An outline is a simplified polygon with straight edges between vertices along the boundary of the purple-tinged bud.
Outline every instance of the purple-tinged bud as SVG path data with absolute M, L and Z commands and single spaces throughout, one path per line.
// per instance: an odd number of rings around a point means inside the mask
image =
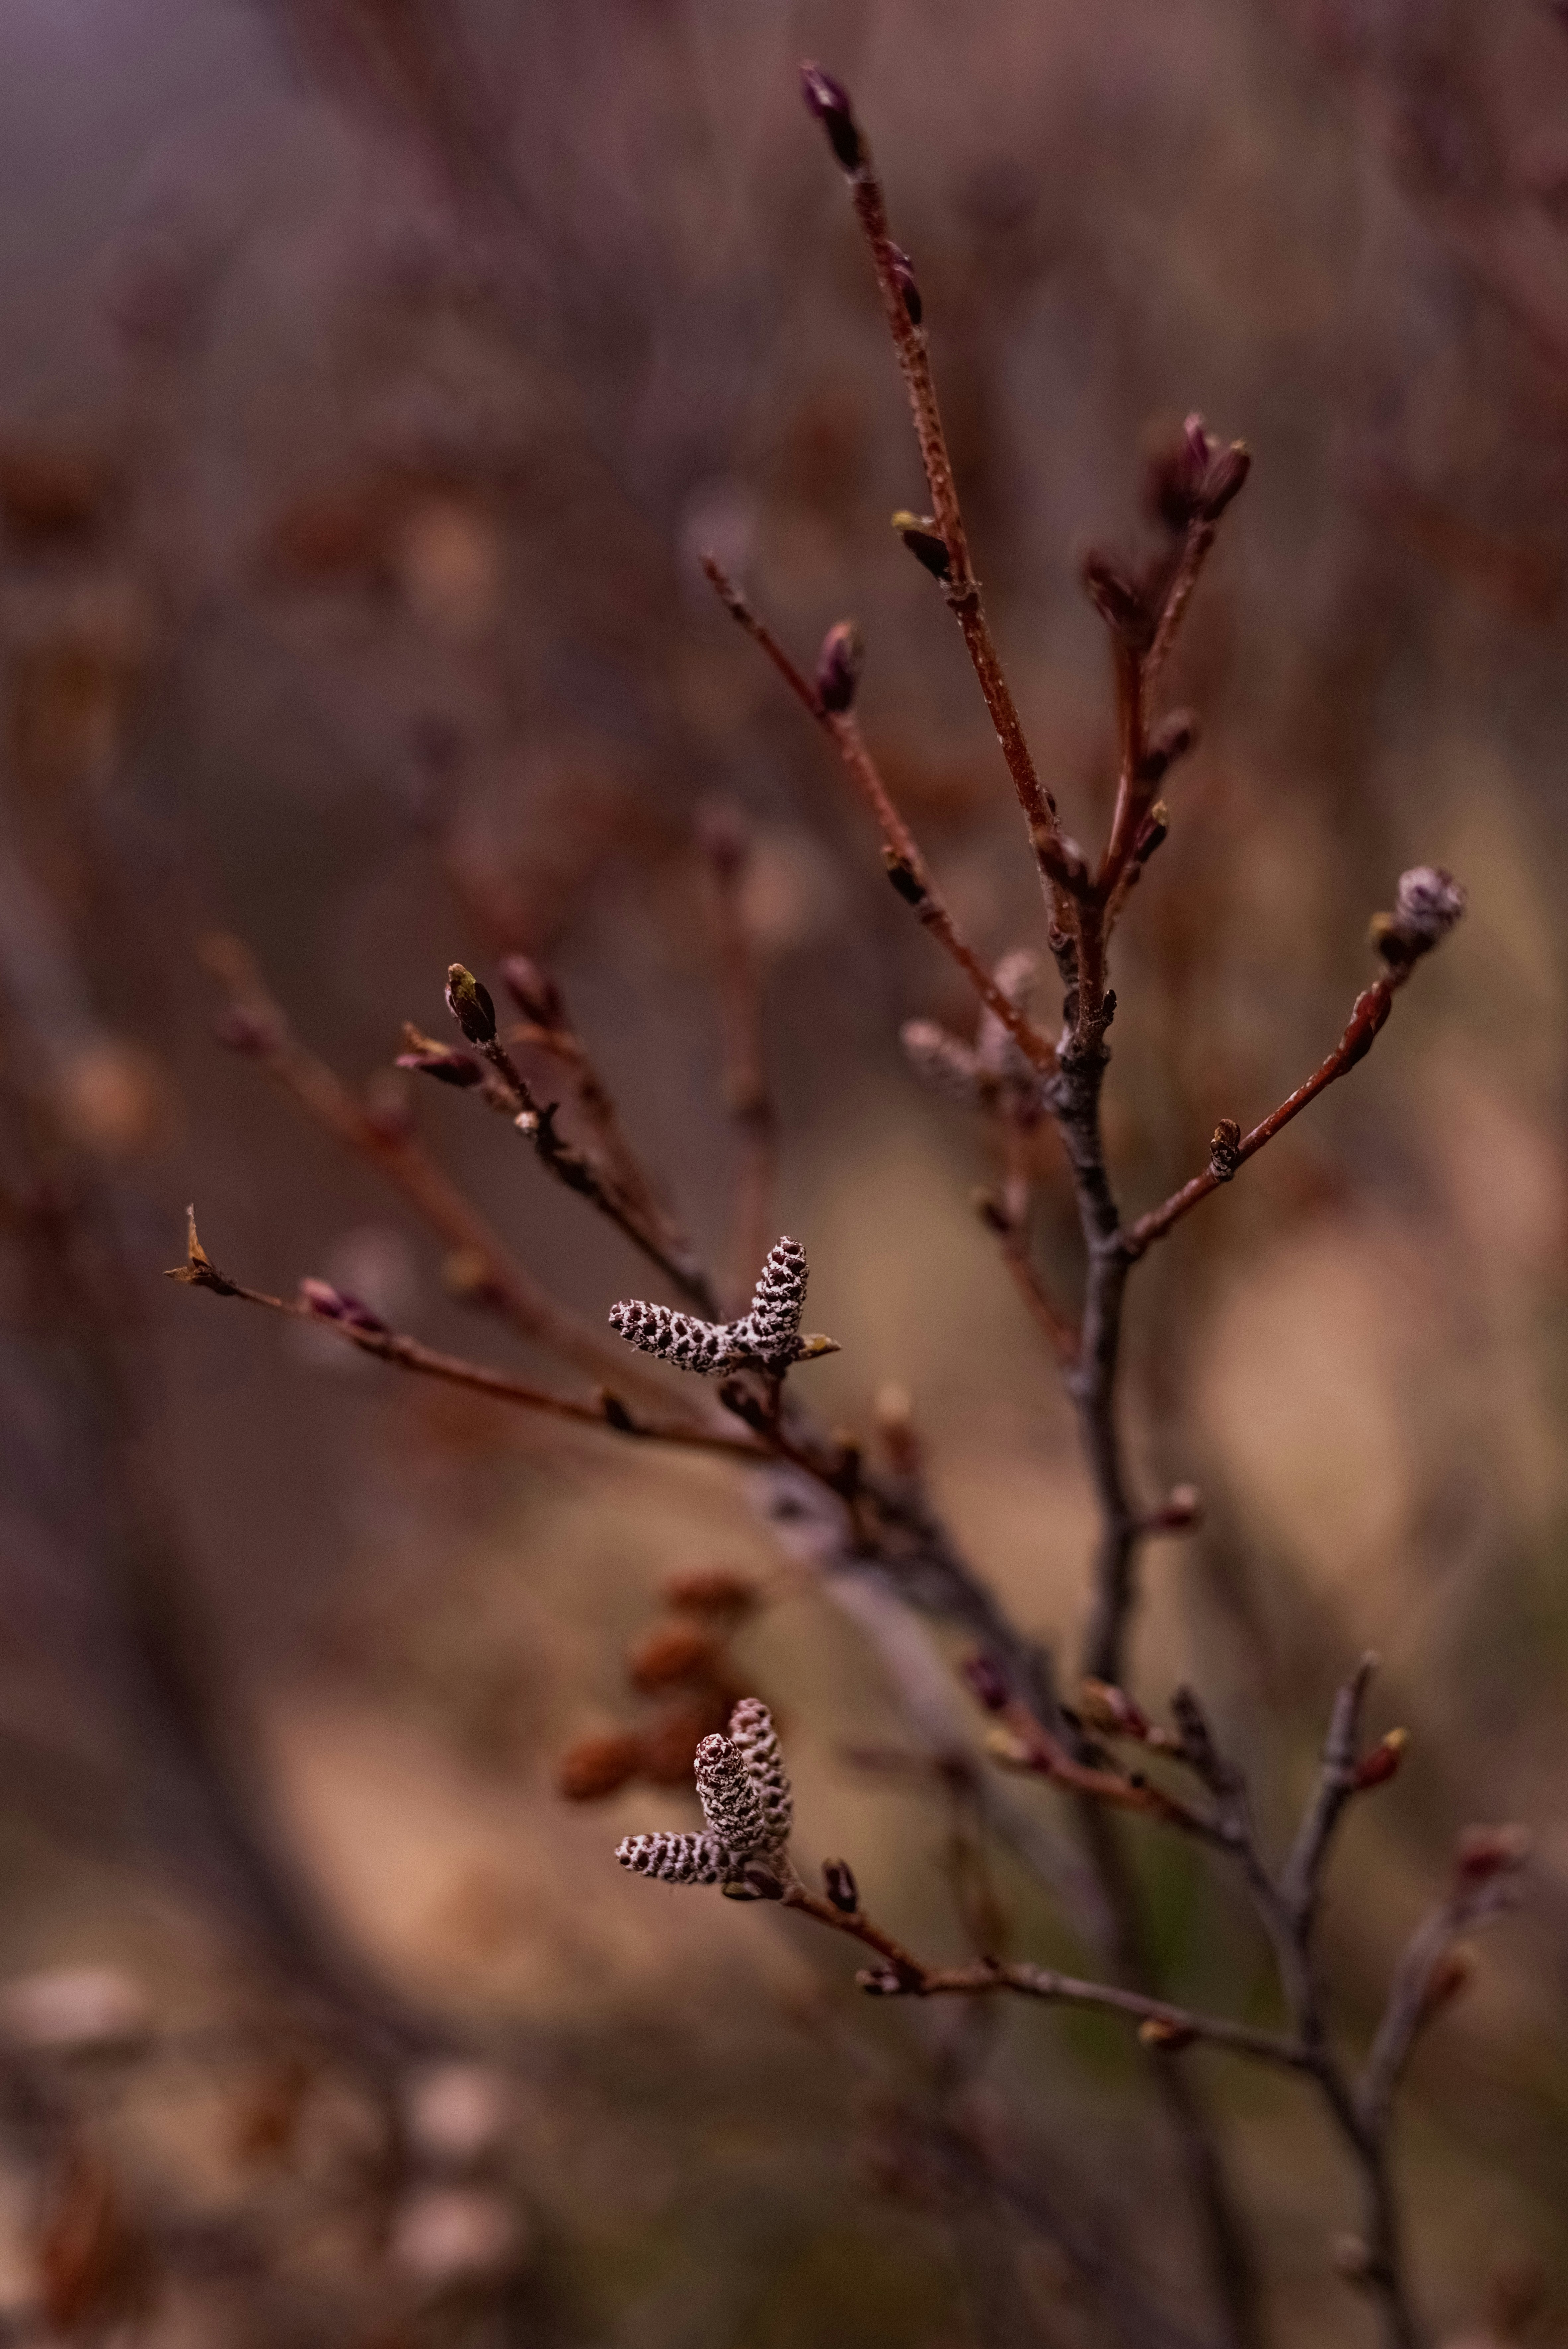
M 823 711 L 835 715 L 846 714 L 853 707 L 863 661 L 863 642 L 856 622 L 849 620 L 834 624 L 823 639 L 817 664 L 816 681 L 819 699 Z
M 1423 866 L 1408 870 L 1400 875 L 1397 895 L 1397 913 L 1403 927 L 1429 945 L 1435 945 L 1455 927 L 1466 911 L 1468 900 L 1464 888 L 1450 874 L 1440 868 Z
M 897 1972 L 891 1967 L 862 1970 L 856 1977 L 858 1987 L 868 1995 L 882 1997 L 899 1996 L 903 1992 L 903 1986 Z
M 496 1024 L 493 1002 L 486 988 L 462 964 L 455 963 L 449 967 L 446 989 L 448 1008 L 468 1041 L 481 1045 L 495 1040 Z
M 1191 753 L 1199 741 L 1199 723 L 1195 712 L 1180 709 L 1168 714 L 1150 733 L 1140 771 L 1142 780 L 1148 783 L 1159 783 L 1172 766 Z
M 500 957 L 499 968 L 501 979 L 526 1019 L 538 1027 L 550 1030 L 564 1025 L 564 1009 L 561 993 L 554 980 L 526 955 L 513 951 Z
M 843 1914 L 852 1915 L 859 1913 L 860 1900 L 856 1881 L 848 1862 L 839 1859 L 830 1859 L 822 1863 L 822 1875 L 826 1894 L 832 1906 Z
M 403 1036 L 405 1050 L 395 1058 L 397 1068 L 428 1074 L 443 1083 L 465 1089 L 480 1084 L 483 1078 L 483 1068 L 470 1054 L 429 1037 L 406 1022 Z
M 308 1277 L 300 1281 L 300 1297 L 312 1313 L 367 1335 L 388 1336 L 392 1334 L 388 1325 L 355 1296 L 318 1278 Z
M 212 1032 L 216 1040 L 227 1049 L 245 1057 L 261 1059 L 275 1050 L 280 1040 L 276 1023 L 243 1006 L 232 1003 L 220 1010 L 212 1019 Z
M 751 844 L 748 825 L 740 810 L 730 801 L 716 799 L 706 802 L 697 812 L 695 827 L 697 845 L 716 874 L 722 880 L 734 880 L 743 872 L 749 859 Z
M 846 172 L 854 173 L 863 162 L 863 146 L 849 95 L 839 82 L 816 63 L 808 61 L 801 66 L 801 88 L 809 110 L 822 124 L 836 160 Z
M 1152 1533 L 1183 1532 L 1193 1529 L 1202 1522 L 1203 1512 L 1202 1496 L 1198 1487 L 1191 1484 L 1182 1484 L 1172 1487 L 1165 1502 L 1144 1521 L 1146 1529 Z
M 905 313 L 912 325 L 918 326 L 923 323 L 923 302 L 912 263 L 908 254 L 898 245 L 890 243 L 892 274 L 902 298 Z
M 1171 2018 L 1151 2016 L 1140 2023 L 1137 2035 L 1140 2044 L 1150 2051 L 1164 2054 L 1177 2054 L 1192 2044 L 1198 2033 L 1191 2024 Z
M 1167 837 L 1169 831 L 1169 811 L 1164 801 L 1156 802 L 1146 814 L 1135 838 L 1132 854 L 1134 867 L 1140 868 L 1147 864 Z
M 951 574 L 951 554 L 933 517 L 917 515 L 907 510 L 899 510 L 892 516 L 892 525 L 910 553 L 937 581 L 945 582 Z
M 1212 523 L 1216 522 L 1243 487 L 1250 472 L 1252 461 L 1251 452 L 1244 443 L 1235 442 L 1224 447 L 1212 461 L 1202 489 L 1201 510 L 1202 519 Z
M 1010 1692 L 1006 1677 L 994 1658 L 984 1651 L 978 1651 L 965 1658 L 960 1667 L 961 1677 L 982 1706 L 989 1712 L 1004 1711 L 1009 1702 Z
M 1115 558 L 1093 550 L 1084 559 L 1081 574 L 1086 591 L 1113 634 L 1133 653 L 1145 653 L 1153 642 L 1159 618 L 1154 600 L 1141 585 Z
M 1189 415 L 1180 433 L 1156 452 L 1150 463 L 1146 486 L 1147 502 L 1151 512 L 1173 532 L 1181 535 L 1196 523 L 1212 524 L 1240 491 L 1250 471 L 1251 455 L 1244 443 L 1223 443 L 1207 429 L 1199 414 Z
M 1118 1685 L 1089 1677 L 1080 1683 L 1078 1703 L 1081 1719 L 1090 1727 L 1109 1734 L 1142 1741 L 1147 1740 L 1151 1725 L 1146 1713 Z
M 1463 1829 L 1457 1841 L 1455 1857 L 1456 1873 L 1462 1881 L 1474 1885 L 1519 1870 L 1529 1856 L 1532 1841 L 1529 1831 L 1518 1824 L 1496 1826 L 1474 1826 Z
M 1358 1792 L 1367 1791 L 1387 1783 L 1397 1774 L 1408 1741 L 1408 1732 L 1403 1728 L 1394 1728 L 1356 1763 L 1352 1782 L 1354 1789 Z

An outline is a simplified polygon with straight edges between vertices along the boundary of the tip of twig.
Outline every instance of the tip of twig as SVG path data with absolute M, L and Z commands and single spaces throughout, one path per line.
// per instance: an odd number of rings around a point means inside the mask
M 187 1206 L 187 1255 L 183 1264 L 168 1269 L 165 1276 L 182 1284 L 205 1288 L 222 1295 L 236 1294 L 233 1285 L 225 1278 L 212 1263 L 199 1237 L 194 1216 L 193 1203 Z

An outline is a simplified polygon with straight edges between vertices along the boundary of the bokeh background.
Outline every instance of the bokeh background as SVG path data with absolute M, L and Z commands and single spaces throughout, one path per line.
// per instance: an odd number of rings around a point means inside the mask
M 804 658 L 846 614 L 864 627 L 865 725 L 956 907 L 987 953 L 1041 939 L 1016 810 L 951 622 L 886 525 L 923 499 L 900 387 L 838 174 L 799 106 L 796 65 L 819 54 L 853 89 L 916 263 L 979 567 L 1041 766 L 1075 833 L 1099 836 L 1113 784 L 1108 662 L 1076 565 L 1090 543 L 1135 546 L 1149 436 L 1194 408 L 1255 452 L 1171 678 L 1204 740 L 1119 940 L 1109 1096 L 1124 1202 L 1150 1205 L 1199 1164 L 1219 1116 L 1249 1123 L 1316 1064 L 1368 969 L 1365 926 L 1418 862 L 1464 877 L 1469 923 L 1399 1004 L 1373 1058 L 1171 1240 L 1132 1296 L 1128 1399 L 1144 1487 L 1203 1489 L 1202 1530 L 1150 1552 L 1136 1683 L 1157 1708 L 1184 1674 L 1253 1771 L 1264 1833 L 1287 1834 L 1332 1688 L 1367 1645 L 1384 1657 L 1371 1724 L 1412 1733 L 1406 1766 L 1356 1815 L 1326 1919 L 1337 2015 L 1363 2041 L 1457 1826 L 1519 1818 L 1537 1839 L 1522 1913 L 1494 1933 L 1417 2065 L 1399 2133 L 1419 2291 L 1437 2335 L 1473 2344 L 1568 2337 L 1568 1829 L 1563 1821 L 1563 594 L 1568 565 L 1568 23 L 1536 0 L 11 0 L 0 15 L 0 838 L 5 1143 L 4 1324 L 0 1324 L 0 2319 L 19 2338 L 603 2344 L 603 2349 L 1080 2345 L 1108 2332 L 1064 2236 L 1205 2339 L 1176 2152 L 1117 2031 L 1044 2013 L 924 2013 L 861 2001 L 851 1953 L 798 1920 L 631 1881 L 613 1865 L 622 1834 L 686 1822 L 677 1788 L 634 1784 L 594 1805 L 557 1791 L 562 1755 L 585 1736 L 666 1718 L 628 1685 L 670 1575 L 722 1568 L 760 1594 L 724 1668 L 776 1704 L 798 1767 L 804 1852 L 852 1857 L 869 1901 L 932 1955 L 962 1955 L 983 1896 L 1021 1953 L 1085 1961 L 1067 1920 L 1003 1851 L 978 1851 L 971 1806 L 942 1756 L 981 1725 L 956 1692 L 913 1727 L 887 1671 L 900 1631 L 782 1558 L 742 1485 L 722 1470 L 469 1402 L 164 1282 L 189 1198 L 217 1261 L 284 1294 L 305 1273 L 337 1280 L 429 1340 L 518 1367 L 527 1350 L 453 1294 L 441 1252 L 371 1168 L 343 1154 L 211 1032 L 221 1002 L 204 940 L 237 934 L 308 1042 L 381 1111 L 402 1019 L 441 1031 L 444 966 L 519 947 L 550 966 L 668 1191 L 721 1255 L 738 1180 L 722 1103 L 722 1007 L 693 827 L 716 797 L 742 810 L 782 1125 L 779 1225 L 805 1239 L 813 1324 L 845 1350 L 810 1376 L 830 1416 L 865 1434 L 890 1382 L 907 1388 L 938 1490 L 971 1554 L 1029 1626 L 1071 1653 L 1093 1527 L 1068 1411 L 970 1202 L 989 1144 L 903 1065 L 899 1024 L 913 1014 L 964 1025 L 954 977 L 887 887 L 862 814 L 799 712 L 714 605 L 695 564 L 711 545 Z M 1195 2058 L 1264 2251 L 1281 2344 L 1371 2339 L 1335 2240 L 1357 2222 L 1351 2184 L 1305 2098 Z M 601 1325 L 617 1296 L 647 1290 L 636 1260 L 495 1123 L 445 1091 L 409 1096 L 421 1135 L 551 1288 Z M 1245 1913 L 1209 1868 L 1144 1838 L 1138 1847 L 1166 1979 L 1202 2004 L 1267 2016 L 1268 1970 Z M 1043 1258 L 1073 1280 L 1072 1214 L 1044 1157 Z M 1047 1789 L 1014 1790 L 1041 1833 L 1064 1826 Z

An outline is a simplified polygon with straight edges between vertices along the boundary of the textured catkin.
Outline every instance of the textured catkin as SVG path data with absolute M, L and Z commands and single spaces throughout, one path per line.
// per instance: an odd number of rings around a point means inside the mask
M 796 1359 L 808 1278 L 807 1254 L 799 1242 L 786 1235 L 778 1239 L 769 1252 L 757 1283 L 748 1310 L 735 1335 L 769 1369 L 781 1369 Z
M 738 1873 L 738 1862 L 709 1835 L 660 1832 L 629 1837 L 617 1845 L 615 1857 L 629 1870 L 663 1881 L 685 1885 L 708 1885 L 721 1882 Z
M 736 1366 L 741 1357 L 733 1325 L 715 1324 L 654 1303 L 634 1299 L 617 1302 L 610 1310 L 610 1324 L 625 1340 L 641 1350 L 703 1375 L 715 1376 Z
M 694 1761 L 696 1788 L 711 1839 L 728 1853 L 745 1856 L 768 1847 L 771 1840 L 758 1795 L 748 1774 L 741 1753 L 723 1735 L 709 1735 L 698 1744 Z
M 793 1824 L 792 1788 L 770 1713 L 759 1700 L 745 1699 L 735 1707 L 730 1718 L 728 1734 L 758 1799 L 770 1842 L 776 1847 L 787 1842 Z

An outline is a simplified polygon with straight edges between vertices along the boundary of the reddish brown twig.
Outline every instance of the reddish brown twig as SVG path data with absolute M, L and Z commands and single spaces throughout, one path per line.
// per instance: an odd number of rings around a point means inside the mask
M 761 981 L 755 945 L 746 915 L 745 886 L 751 854 L 749 838 L 737 812 L 727 808 L 709 808 L 697 828 L 708 883 L 707 898 L 717 965 L 717 991 L 724 1041 L 723 1098 L 738 1142 L 738 1163 L 727 1257 L 730 1299 L 739 1310 L 775 1228 L 773 1203 L 777 1186 L 779 1120 L 763 1048 Z
M 892 800 L 851 709 L 828 710 L 818 693 L 714 555 L 704 554 L 702 567 L 726 608 L 770 659 L 804 708 L 833 742 L 849 775 L 869 807 L 881 833 L 888 872 L 894 887 L 963 972 L 985 1005 L 999 1019 L 1034 1067 L 1045 1072 L 1055 1065 L 1054 1045 L 998 988 L 992 974 L 961 932 L 909 827 Z
M 635 1416 L 618 1394 L 604 1389 L 590 1401 L 562 1396 L 507 1373 L 432 1348 L 382 1325 L 354 1301 L 318 1282 L 316 1299 L 284 1299 L 231 1279 L 214 1265 L 199 1239 L 192 1213 L 189 1220 L 187 1260 L 166 1276 L 221 1297 L 235 1299 L 325 1330 L 365 1353 L 405 1370 L 478 1392 L 496 1401 L 628 1437 L 720 1453 L 753 1464 L 767 1459 L 763 1446 L 686 1422 Z
M 255 959 L 239 939 L 219 934 L 203 941 L 202 960 L 226 988 L 231 1002 L 219 1025 L 222 1039 L 263 1067 L 336 1143 L 387 1177 L 438 1235 L 473 1268 L 469 1290 L 477 1299 L 492 1304 L 520 1333 L 598 1377 L 624 1375 L 624 1366 L 614 1347 L 554 1299 L 517 1263 L 490 1226 L 429 1157 L 402 1116 L 377 1116 L 324 1063 L 301 1043 L 263 980 Z
M 1135 1260 L 1203 1199 L 1233 1178 L 1237 1170 L 1331 1084 L 1350 1071 L 1367 1054 L 1391 1008 L 1393 996 L 1408 974 L 1405 970 L 1384 973 L 1358 996 L 1340 1040 L 1316 1071 L 1261 1122 L 1243 1135 L 1224 1125 L 1217 1130 L 1208 1166 L 1158 1207 L 1140 1217 L 1124 1233 L 1123 1246 L 1130 1260 Z
M 964 1966 L 929 1966 L 857 1909 L 848 1913 L 799 1883 L 785 1889 L 781 1904 L 861 1943 L 883 1962 L 858 1977 L 861 1987 L 874 1995 L 923 1997 L 1005 1992 L 1115 2015 L 1137 2026 L 1144 2044 L 1169 2054 L 1196 2043 L 1207 2044 L 1291 2071 L 1304 2069 L 1304 2050 L 1283 2035 L 1197 2013 L 1113 1985 L 1088 1982 L 1026 1962 L 1007 1963 L 988 1958 Z

